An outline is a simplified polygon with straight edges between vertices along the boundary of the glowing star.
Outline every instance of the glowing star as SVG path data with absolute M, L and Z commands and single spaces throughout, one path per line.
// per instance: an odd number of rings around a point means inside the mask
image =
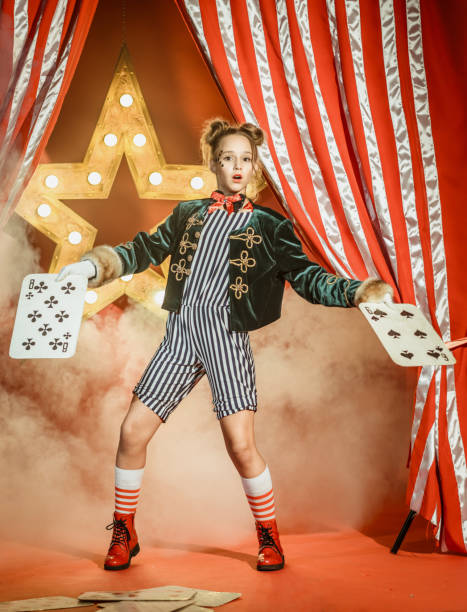
M 208 197 L 216 186 L 215 176 L 203 165 L 167 164 L 132 66 L 128 50 L 124 44 L 96 126 L 83 161 L 79 163 L 39 164 L 16 208 L 17 213 L 57 244 L 49 268 L 49 273 L 56 273 L 65 265 L 79 260 L 80 256 L 93 247 L 97 229 L 62 202 L 68 199 L 104 199 L 108 198 L 122 158 L 125 154 L 139 197 L 143 199 L 168 200 L 184 200 Z M 161 265 L 162 275 L 150 269 L 142 273 L 120 279 L 89 292 L 83 311 L 83 318 L 87 318 L 125 294 L 157 314 L 161 314 L 160 300 L 153 297 L 164 291 L 170 262 L 169 258 Z M 149 229 L 149 233 L 155 232 L 159 224 Z M 265 188 L 264 179 L 256 189 Z

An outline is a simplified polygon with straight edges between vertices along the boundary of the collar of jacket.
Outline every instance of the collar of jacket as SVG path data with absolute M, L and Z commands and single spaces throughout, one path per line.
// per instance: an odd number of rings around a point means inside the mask
M 212 198 L 203 199 L 183 202 L 188 206 L 184 214 L 182 213 L 180 221 L 181 227 L 185 221 L 184 230 L 196 234 L 203 225 L 207 218 L 207 211 L 210 205 L 214 203 L 216 200 Z M 253 208 L 247 224 L 251 221 L 250 220 L 257 216 L 258 210 L 251 200 L 247 200 L 251 202 Z M 192 230 L 196 225 L 199 230 Z

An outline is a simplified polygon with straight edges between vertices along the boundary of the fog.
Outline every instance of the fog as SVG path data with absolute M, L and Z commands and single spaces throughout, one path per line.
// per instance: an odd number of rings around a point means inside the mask
M 312 306 L 287 289 L 280 321 L 250 334 L 255 358 L 259 404 L 255 419 L 258 448 L 269 466 L 275 491 L 277 520 L 282 533 L 349 528 L 360 529 L 403 505 L 414 374 L 392 363 L 358 310 Z M 15 215 L 0 236 L 2 290 L 0 296 L 2 362 L 0 378 L 1 438 L 2 537 L 22 541 L 84 547 L 105 553 L 110 534 L 103 529 L 113 518 L 113 471 L 120 424 L 131 399 L 132 389 L 164 335 L 165 321 L 133 302 L 124 311 L 112 305 L 82 324 L 77 351 L 71 359 L 15 360 L 7 357 L 22 278 L 31 272 L 41 272 L 38 252 L 31 246 L 26 223 Z M 218 421 L 213 411 L 209 386 L 205 377 L 158 431 L 150 445 L 136 522 L 140 538 L 149 544 L 177 542 L 180 547 L 199 544 L 226 546 L 239 542 L 253 532 L 253 522 L 239 477 L 226 452 Z

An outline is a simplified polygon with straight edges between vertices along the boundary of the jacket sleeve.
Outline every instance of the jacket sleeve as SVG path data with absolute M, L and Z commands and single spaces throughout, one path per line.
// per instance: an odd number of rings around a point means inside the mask
M 171 253 L 177 232 L 176 230 L 177 226 L 179 212 L 177 206 L 168 218 L 160 225 L 155 233 L 151 234 L 147 232 L 140 232 L 135 236 L 133 240 L 117 246 L 114 249 L 122 261 L 123 267 L 122 275 L 137 273 L 144 271 L 152 264 L 157 266 L 165 260 Z
M 88 260 L 94 264 L 96 275 L 89 280 L 89 287 L 98 287 L 124 275 L 141 272 L 148 268 L 150 264 L 159 265 L 172 251 L 177 235 L 177 226 L 179 214 L 178 205 L 169 217 L 160 225 L 155 233 L 139 232 L 132 241 L 112 247 L 108 245 L 101 245 L 94 248 L 81 257 L 81 261 Z
M 311 303 L 329 306 L 349 307 L 354 306 L 354 298 L 357 288 L 361 285 L 361 281 L 340 277 L 329 273 L 316 263 L 310 261 L 303 251 L 302 246 L 294 232 L 292 224 L 289 219 L 284 219 L 276 229 L 274 240 L 276 258 L 280 271 L 281 276 L 290 283 L 293 289 L 302 297 Z

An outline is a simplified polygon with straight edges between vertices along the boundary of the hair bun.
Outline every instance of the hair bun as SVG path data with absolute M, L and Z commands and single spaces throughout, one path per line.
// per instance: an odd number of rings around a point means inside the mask
M 229 122 L 219 118 L 217 118 L 206 122 L 204 132 L 203 130 L 202 140 L 208 145 L 212 145 L 216 141 L 220 134 L 222 134 L 227 131 L 230 126 Z
M 250 139 L 253 141 L 256 146 L 261 146 L 263 143 L 265 138 L 263 130 L 257 126 L 249 122 L 245 122 L 239 126 L 240 131 L 244 132 L 249 135 Z

